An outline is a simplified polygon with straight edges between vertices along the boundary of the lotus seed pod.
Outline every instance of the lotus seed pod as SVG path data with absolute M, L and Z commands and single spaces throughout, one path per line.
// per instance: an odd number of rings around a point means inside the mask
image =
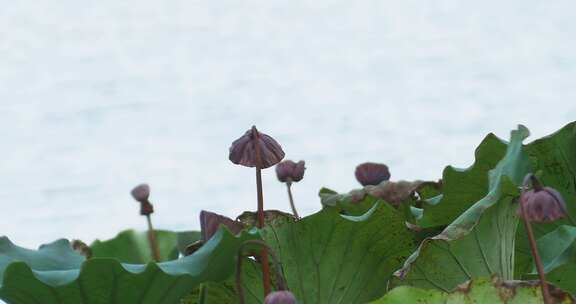
M 275 168 L 278 180 L 282 182 L 298 182 L 303 179 L 304 174 L 305 170 L 305 161 L 300 161 L 296 163 L 290 160 L 286 160 L 277 164 Z
M 295 296 L 289 291 L 284 290 L 282 291 L 274 291 L 270 293 L 265 297 L 264 304 L 296 304 L 297 302 Z
M 285 154 L 280 145 L 271 137 L 263 133 L 257 131 L 256 127 L 252 127 L 252 129 L 247 131 L 243 136 L 233 142 L 230 148 L 229 158 L 233 163 L 248 167 L 257 167 L 258 163 L 256 147 L 259 147 L 261 160 L 260 169 L 268 168 L 280 162 L 284 158 Z
M 356 179 L 364 186 L 371 185 L 377 185 L 384 181 L 389 180 L 390 174 L 388 167 L 384 164 L 374 163 L 370 162 L 366 162 L 357 166 L 355 172 Z
M 539 190 L 535 187 L 533 190 L 525 191 L 521 195 L 520 199 L 524 206 L 526 213 L 527 220 L 539 223 L 543 223 L 552 222 L 565 217 L 566 215 L 566 208 L 565 203 L 560 193 L 554 189 L 549 187 L 544 187 Z M 521 209 L 519 207 L 517 214 L 522 217 Z
M 137 201 L 142 203 L 144 202 L 148 202 L 150 194 L 150 188 L 148 184 L 141 184 L 132 189 L 131 194 L 133 198 Z
M 245 227 L 241 222 L 233 220 L 225 216 L 220 215 L 212 212 L 202 210 L 200 214 L 201 235 L 204 242 L 207 242 L 217 231 L 221 224 L 225 226 L 234 234 L 238 233 Z

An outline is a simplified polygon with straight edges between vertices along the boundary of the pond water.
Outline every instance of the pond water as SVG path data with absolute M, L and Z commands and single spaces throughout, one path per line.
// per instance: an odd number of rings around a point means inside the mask
M 572 15 L 576 6 L 573 1 L 482 1 L 474 3 L 451 0 L 427 2 L 414 0 L 392 1 L 297 0 L 285 1 L 149 1 L 43 1 L 22 0 L 3 5 L 0 11 L 0 235 L 6 235 L 17 244 L 32 247 L 63 237 L 84 239 L 109 238 L 125 228 L 145 229 L 145 220 L 138 215 L 138 205 L 129 197 L 130 188 L 141 181 L 150 183 L 157 212 L 154 216 L 155 227 L 174 230 L 198 229 L 198 212 L 204 208 L 231 216 L 256 208 L 254 172 L 228 162 L 228 145 L 254 124 L 281 143 L 289 159 L 307 161 L 305 180 L 294 186 L 296 204 L 303 215 L 320 210 L 317 192 L 323 185 L 342 192 L 357 187 L 353 172 L 355 165 L 366 160 L 388 163 L 393 179 L 438 179 L 445 165 L 468 167 L 472 162 L 475 147 L 489 131 L 504 138 L 519 122 L 531 128 L 534 138 L 543 136 L 576 119 L 576 22 Z M 266 207 L 289 211 L 284 185 L 277 182 L 272 168 L 264 172 Z

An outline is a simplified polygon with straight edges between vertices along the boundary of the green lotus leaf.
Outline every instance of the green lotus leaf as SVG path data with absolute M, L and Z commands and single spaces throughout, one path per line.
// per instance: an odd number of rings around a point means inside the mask
M 543 303 L 540 286 L 536 282 L 518 281 L 502 281 L 495 278 L 491 280 L 486 278 L 479 278 L 467 283 L 450 293 L 442 291 L 405 286 L 395 287 L 390 292 L 380 299 L 370 304 L 397 304 L 414 303 L 425 304 L 466 303 L 486 303 L 495 304 L 499 303 L 514 304 L 538 304 Z M 554 294 L 556 303 L 573 303 L 573 299 L 569 295 L 560 291 Z
M 207 303 L 230 304 L 234 304 L 239 303 L 238 296 L 235 285 L 235 277 L 233 276 L 227 280 L 222 282 L 209 282 L 203 283 L 201 287 L 195 289 L 192 294 L 185 298 L 181 304 L 200 304 Z M 258 263 L 248 258 L 244 258 L 243 262 L 242 281 L 245 296 L 244 299 L 246 304 L 259 304 L 263 303 L 264 292 L 262 285 L 261 268 Z M 203 296 L 204 302 L 200 298 Z
M 183 231 L 181 232 L 177 232 L 177 247 L 179 252 L 184 255 L 186 250 L 186 247 L 191 244 L 201 239 L 201 232 L 199 231 Z
M 443 179 L 443 195 L 426 200 L 421 209 L 414 208 L 411 210 L 419 227 L 423 228 L 446 225 L 454 220 L 465 210 L 473 205 L 489 191 L 489 183 L 488 172 L 502 156 L 506 148 L 506 144 L 490 133 L 483 141 L 477 149 L 475 154 L 476 158 L 474 165 L 467 169 L 461 170 L 448 167 L 444 170 Z M 540 177 L 544 185 L 557 189 L 564 196 L 571 219 L 576 219 L 576 122 L 572 122 L 553 134 L 537 140 L 524 146 L 524 152 L 528 155 L 532 171 Z M 515 277 L 521 278 L 523 274 L 530 272 L 533 264 L 531 258 L 527 237 L 522 224 L 517 230 L 515 261 Z M 569 219 L 547 224 L 535 224 L 533 228 L 537 237 L 543 236 L 560 226 L 569 223 Z
M 529 134 L 529 130 L 519 125 L 519 129 L 511 132 L 511 139 L 505 155 L 493 170 L 489 172 L 489 192 L 471 207 L 464 212 L 441 233 L 434 237 L 426 239 L 421 243 L 417 251 L 407 259 L 403 267 L 397 274 L 400 279 L 399 284 L 427 288 L 435 288 L 447 291 L 454 289 L 457 285 L 477 277 L 496 275 L 505 279 L 512 279 L 514 271 L 514 243 L 518 222 L 516 211 L 518 207 L 516 199 L 519 194 L 518 186 L 522 183 L 524 177 L 530 170 L 528 158 L 523 151 L 522 142 Z M 452 185 L 447 182 L 444 186 L 445 195 L 451 192 Z
M 545 186 L 551 187 L 559 191 L 565 200 L 569 215 L 569 218 L 551 223 L 543 224 L 533 224 L 533 229 L 537 239 L 553 231 L 561 226 L 569 224 L 573 225 L 576 215 L 576 121 L 565 126 L 558 131 L 550 135 L 537 140 L 525 146 L 525 151 L 529 156 L 533 170 L 537 175 Z M 521 278 L 523 274 L 528 273 L 532 270 L 533 264 L 530 253 L 529 245 L 526 233 L 522 224 L 519 229 L 516 246 L 517 250 L 516 269 L 517 277 Z
M 424 212 L 419 222 L 420 227 L 440 226 L 449 224 L 464 211 L 480 199 L 485 196 L 489 189 L 488 173 L 504 155 L 506 148 L 506 143 L 499 139 L 494 134 L 489 134 L 482 142 L 476 150 L 474 163 L 469 169 L 458 169 L 448 166 L 443 173 L 443 194 L 438 201 L 432 200 L 432 202 L 423 206 Z M 525 152 L 529 157 L 534 172 L 538 172 L 544 184 L 556 188 L 570 201 L 576 201 L 576 121 L 565 126 L 560 130 L 550 135 L 534 141 L 524 147 Z M 576 203 L 567 204 L 571 214 L 576 216 Z
M 538 239 L 537 244 L 546 275 L 546 280 L 563 289 L 576 295 L 576 227 L 564 225 Z M 536 269 L 533 267 L 531 273 L 525 274 L 524 278 L 537 279 Z
M 108 304 L 117 303 L 128 304 L 145 303 L 156 304 L 160 303 L 175 304 L 202 282 L 212 281 L 216 282 L 226 280 L 234 271 L 236 253 L 241 243 L 250 239 L 259 239 L 260 235 L 256 230 L 246 231 L 234 236 L 224 227 L 220 227 L 217 233 L 203 246 L 193 254 L 176 260 L 160 263 L 136 264 L 125 264 L 111 258 L 94 258 L 84 261 L 82 256 L 72 250 L 68 241 L 61 240 L 42 246 L 37 250 L 24 249 L 13 244 L 6 238 L 0 239 L 0 277 L 2 281 L 0 288 L 0 298 L 11 304 L 22 304 L 39 303 L 43 304 L 62 303 Z
M 441 226 L 446 226 L 452 222 L 472 205 L 485 197 L 489 190 L 489 180 L 488 173 L 495 167 L 505 154 L 506 150 L 506 143 L 499 139 L 493 134 L 488 134 L 475 151 L 475 161 L 473 165 L 466 169 L 460 169 L 449 166 L 444 169 L 442 176 L 442 195 L 427 199 L 429 202 L 422 205 L 423 212 L 417 223 L 420 227 L 425 228 Z
M 402 265 L 402 261 L 416 248 L 415 235 L 405 227 L 402 212 L 383 202 L 374 202 L 368 211 L 359 216 L 343 215 L 339 207 L 326 207 L 318 213 L 305 217 L 298 221 L 276 221 L 274 225 L 269 225 L 260 232 L 264 239 L 278 256 L 290 290 L 294 293 L 300 304 L 345 303 L 349 304 L 362 303 L 376 299 L 384 294 L 387 285 L 395 270 Z M 260 267 L 254 262 L 244 268 L 242 275 L 246 303 L 263 303 L 263 296 Z M 225 283 L 211 284 L 207 286 L 208 303 L 230 304 L 238 303 L 233 293 L 233 282 L 231 278 Z M 187 303 L 199 303 L 199 289 L 189 298 Z
M 92 257 L 102 257 L 115 258 L 124 263 L 137 264 L 142 264 L 153 261 L 153 259 L 149 243 L 147 232 L 137 232 L 133 230 L 127 230 L 120 233 L 112 239 L 103 241 L 97 240 L 90 245 L 92 252 Z M 155 234 L 159 249 L 161 261 L 173 260 L 178 258 L 177 241 L 177 235 L 175 232 L 160 230 L 156 230 Z
M 290 290 L 294 293 L 300 304 L 343 303 L 364 303 L 377 298 L 384 293 L 389 279 L 402 262 L 414 249 L 416 245 L 413 233 L 406 228 L 402 212 L 385 203 L 375 203 L 365 214 L 359 216 L 341 215 L 339 208 L 328 207 L 313 215 L 303 218 L 299 221 L 267 226 L 261 232 L 264 239 L 278 255 Z M 251 291 L 250 294 L 258 294 L 258 291 Z

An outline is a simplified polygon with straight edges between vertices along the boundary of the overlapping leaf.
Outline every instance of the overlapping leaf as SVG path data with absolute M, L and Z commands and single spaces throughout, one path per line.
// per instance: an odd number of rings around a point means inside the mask
M 405 227 L 403 213 L 384 203 L 379 203 L 368 200 L 361 203 L 359 208 L 371 208 L 361 216 L 341 215 L 342 208 L 328 207 L 315 214 L 304 218 L 296 222 L 289 220 L 277 220 L 261 231 L 264 239 L 278 255 L 289 288 L 296 296 L 300 304 L 313 303 L 364 303 L 377 298 L 385 292 L 388 280 L 406 257 L 413 251 L 416 245 L 414 234 Z M 249 263 L 243 274 L 243 282 L 245 287 L 246 303 L 263 303 L 260 271 L 254 271 L 259 268 L 257 263 Z M 208 285 L 208 295 L 210 300 L 217 300 L 222 304 L 237 303 L 231 293 L 232 281 L 228 283 Z M 188 303 L 197 303 L 199 294 L 190 298 Z
M 2 281 L 0 288 L 0 298 L 12 304 L 28 304 L 33 303 L 56 304 L 109 304 L 113 303 L 132 304 L 148 303 L 152 304 L 165 303 L 178 303 L 181 298 L 188 294 L 201 282 L 226 280 L 233 272 L 237 250 L 243 241 L 260 237 L 256 231 L 244 232 L 234 237 L 226 228 L 222 228 L 200 249 L 192 255 L 180 259 L 162 263 L 136 264 L 120 264 L 117 259 L 105 258 L 94 258 L 83 262 L 83 257 L 71 249 L 67 240 L 61 240 L 42 246 L 37 250 L 29 250 L 14 245 L 6 238 L 0 239 L 0 277 Z
M 128 230 L 120 233 L 112 239 L 103 241 L 97 240 L 91 244 L 92 257 L 102 257 L 115 258 L 124 263 L 137 264 L 142 264 L 153 261 L 152 255 L 149 243 L 147 232 L 137 232 L 133 230 Z M 155 234 L 159 249 L 161 261 L 173 260 L 178 258 L 177 241 L 177 233 L 169 231 L 160 230 L 156 230 Z
M 576 219 L 576 121 L 565 126 L 557 132 L 526 145 L 525 149 L 530 158 L 532 169 L 540 178 L 544 185 L 554 188 L 560 192 L 564 198 L 569 214 L 569 218 L 551 223 L 545 224 L 533 224 L 533 228 L 538 238 L 550 232 L 563 225 L 575 223 L 572 220 Z M 520 278 L 524 274 L 531 271 L 533 264 L 531 258 L 527 237 L 523 227 L 521 225 L 517 239 L 517 277 Z
M 514 202 L 519 190 L 517 186 L 522 182 L 523 178 L 530 170 L 528 159 L 522 148 L 522 142 L 529 134 L 528 130 L 521 125 L 518 130 L 512 131 L 511 138 L 505 155 L 495 168 L 489 172 L 489 191 L 485 196 L 464 212 L 440 234 L 432 238 L 424 240 L 416 252 L 408 258 L 404 266 L 397 274 L 402 279 L 399 283 L 428 288 L 436 288 L 447 291 L 451 290 L 461 283 L 477 277 L 496 275 L 506 279 L 512 279 L 514 267 L 514 243 L 518 221 L 515 213 L 518 206 Z M 444 187 L 445 193 L 450 193 L 452 185 L 445 182 Z
M 337 208 L 326 208 L 319 212 L 294 223 L 266 227 L 262 232 L 264 238 L 277 253 L 281 261 L 288 285 L 301 304 L 312 303 L 363 303 L 376 298 L 384 293 L 388 280 L 415 246 L 414 236 L 404 225 L 403 214 L 386 203 L 375 204 L 364 216 L 342 216 Z
M 449 293 L 437 290 L 423 289 L 413 287 L 403 286 L 395 288 L 379 300 L 373 302 L 370 304 L 401 304 L 408 303 L 431 304 L 458 303 L 485 303 L 496 304 L 500 303 L 513 304 L 538 304 L 542 303 L 541 287 L 534 282 L 521 282 L 515 281 L 511 282 L 501 281 L 497 279 L 492 280 L 484 278 L 479 278 L 460 287 L 456 290 Z M 571 296 L 565 293 L 559 291 L 552 294 L 555 298 L 555 303 L 573 303 Z
M 563 289 L 576 295 L 576 227 L 564 225 L 538 239 L 537 243 L 546 274 L 546 280 Z M 531 269 L 531 273 L 525 274 L 525 278 L 535 279 L 537 277 L 535 269 Z
M 488 134 L 475 151 L 475 162 L 470 168 L 464 169 L 459 169 L 449 166 L 444 169 L 442 180 L 443 185 L 442 194 L 435 199 L 432 200 L 433 204 L 424 204 L 422 217 L 418 221 L 419 227 L 426 228 L 447 225 L 453 221 L 471 206 L 484 197 L 485 197 L 489 190 L 489 180 L 488 173 L 495 167 L 505 154 L 507 144 L 492 134 Z

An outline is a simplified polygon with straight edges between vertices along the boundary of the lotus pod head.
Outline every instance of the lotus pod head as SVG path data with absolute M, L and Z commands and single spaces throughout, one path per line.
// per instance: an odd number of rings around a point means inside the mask
M 280 162 L 284 158 L 285 154 L 278 142 L 271 137 L 258 131 L 254 125 L 252 129 L 248 130 L 245 134 L 233 142 L 229 150 L 229 158 L 233 163 L 248 167 L 258 167 L 262 169 L 270 167 Z M 259 148 L 261 162 L 258 161 L 256 148 Z

